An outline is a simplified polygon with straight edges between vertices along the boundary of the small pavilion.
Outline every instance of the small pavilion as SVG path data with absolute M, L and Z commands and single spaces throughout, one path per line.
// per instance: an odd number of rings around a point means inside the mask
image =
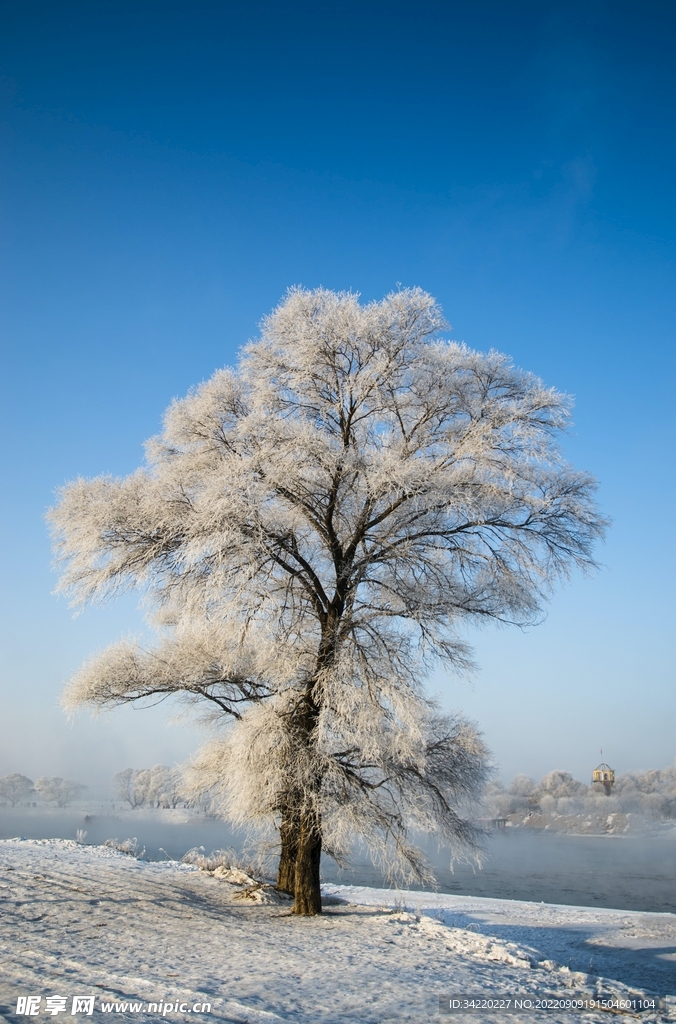
M 610 795 L 615 779 L 615 772 L 607 763 L 603 762 L 592 772 L 592 783 L 599 783 L 603 785 L 606 795 Z

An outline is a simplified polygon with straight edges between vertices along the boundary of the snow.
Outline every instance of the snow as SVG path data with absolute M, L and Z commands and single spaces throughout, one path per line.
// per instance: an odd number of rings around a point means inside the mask
M 271 898 L 272 889 L 243 888 L 185 863 L 145 863 L 106 847 L 82 846 L 67 840 L 0 840 L 0 1020 L 29 1020 L 15 1014 L 17 997 L 41 994 L 44 1018 L 45 996 L 66 996 L 69 1019 L 72 996 L 96 995 L 93 1020 L 176 1021 L 196 1020 L 258 1024 L 282 1021 L 303 1024 L 370 1024 L 399 1021 L 428 1022 L 438 1018 L 439 994 L 585 996 L 643 991 L 667 996 L 659 1011 L 643 1014 L 641 1020 L 676 1020 L 676 915 L 605 910 L 325 884 L 326 910 L 321 918 L 294 918 L 284 900 Z M 607 1021 L 606 1011 L 546 1014 L 550 1021 Z M 143 1002 L 142 1011 L 105 1012 L 102 1003 Z M 186 1006 L 185 1011 L 147 1011 L 148 1002 Z M 546 1015 L 513 1013 L 508 1021 L 537 1021 Z M 210 1012 L 192 1012 L 194 1004 L 210 1003 Z M 483 1022 L 506 1019 L 486 1012 Z

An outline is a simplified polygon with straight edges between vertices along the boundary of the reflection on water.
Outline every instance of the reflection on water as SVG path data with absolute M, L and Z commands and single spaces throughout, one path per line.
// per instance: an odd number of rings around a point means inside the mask
M 573 836 L 522 829 L 498 831 L 490 836 L 484 868 L 475 871 L 468 865 L 458 865 L 452 874 L 446 859 L 431 848 L 427 851 L 436 869 L 440 892 L 508 899 L 637 910 L 676 912 L 676 834 L 646 837 Z M 86 830 L 85 844 L 100 844 L 111 837 L 123 840 L 135 836 L 149 859 L 178 859 L 190 848 L 201 845 L 207 850 L 228 847 L 241 849 L 242 839 L 221 822 L 182 811 L 166 812 L 133 811 L 81 806 L 62 810 L 37 808 L 0 808 L 0 839 L 13 837 L 74 839 L 78 829 Z M 341 870 L 325 858 L 321 869 L 325 881 L 377 886 L 385 884 L 379 871 L 357 857 L 351 869 Z

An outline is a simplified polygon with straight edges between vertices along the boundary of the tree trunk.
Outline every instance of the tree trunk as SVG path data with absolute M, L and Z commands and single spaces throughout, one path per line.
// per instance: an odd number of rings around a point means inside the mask
M 293 837 L 296 835 L 293 914 L 307 916 L 321 915 L 320 866 L 322 843 L 321 821 L 317 802 L 321 789 L 322 778 L 315 777 L 310 784 L 311 792 L 298 793 L 298 802 L 290 802 L 291 812 L 289 838 L 289 854 L 293 847 Z M 295 723 L 301 746 L 311 755 L 320 708 L 317 702 L 315 690 L 320 671 L 326 668 L 333 659 L 335 643 L 331 640 L 328 644 L 324 635 L 318 657 L 317 675 L 309 681 L 303 698 L 296 710 Z M 335 631 L 332 625 L 328 635 L 333 638 Z
M 277 877 L 277 888 L 293 896 L 295 892 L 296 862 L 297 858 L 299 833 L 299 820 L 298 815 L 289 810 L 285 810 L 282 815 L 282 819 L 280 827 L 280 835 L 281 849 Z
M 320 863 L 322 844 L 321 827 L 319 817 L 315 811 L 309 810 L 301 815 L 295 869 L 294 914 L 308 916 L 322 914 L 320 884 Z

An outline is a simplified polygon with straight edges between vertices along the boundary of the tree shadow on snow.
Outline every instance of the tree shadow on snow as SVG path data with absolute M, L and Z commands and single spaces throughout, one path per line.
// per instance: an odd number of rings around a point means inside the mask
M 537 951 L 538 959 L 550 959 L 569 969 L 616 980 L 631 987 L 646 989 L 662 997 L 676 993 L 676 945 L 672 944 L 647 948 L 628 948 L 603 941 L 603 934 L 580 923 L 574 926 L 542 927 L 493 923 L 469 914 L 429 910 L 424 912 L 451 927 L 466 929 L 491 937 L 525 946 Z

